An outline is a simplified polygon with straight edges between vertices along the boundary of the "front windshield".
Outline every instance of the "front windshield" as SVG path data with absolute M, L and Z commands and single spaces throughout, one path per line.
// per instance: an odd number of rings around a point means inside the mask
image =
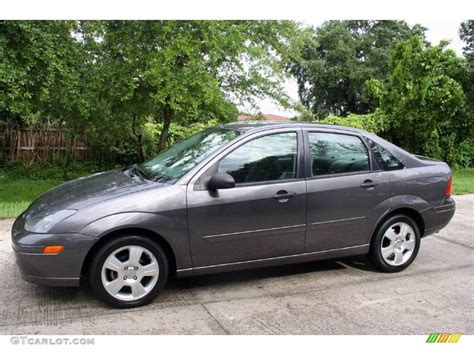
M 240 132 L 216 127 L 213 127 L 200 132 L 172 146 L 168 149 L 160 153 L 154 158 L 144 163 L 140 164 L 140 168 L 155 181 L 160 182 L 170 182 L 175 181 L 181 177 L 216 150 L 224 144 L 238 136 Z

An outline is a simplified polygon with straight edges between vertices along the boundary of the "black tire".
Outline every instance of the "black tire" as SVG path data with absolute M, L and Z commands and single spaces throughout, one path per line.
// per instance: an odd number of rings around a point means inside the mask
M 417 255 L 420 247 L 421 236 L 419 227 L 413 219 L 403 214 L 398 214 L 389 217 L 379 225 L 372 239 L 368 256 L 369 261 L 380 271 L 390 273 L 400 272 L 406 268 L 413 262 Z M 408 224 L 413 230 L 415 235 L 413 236 L 415 243 L 412 255 L 401 265 L 391 265 L 386 261 L 382 255 L 381 244 L 383 241 L 385 232 L 393 225 L 400 222 Z
M 167 281 L 169 272 L 169 264 L 165 253 L 158 243 L 148 238 L 142 236 L 128 235 L 124 235 L 108 242 L 99 249 L 95 254 L 91 262 L 89 270 L 89 278 L 92 290 L 99 299 L 107 304 L 117 308 L 129 308 L 142 306 L 151 302 L 165 285 Z M 155 257 L 159 267 L 159 274 L 156 283 L 149 292 L 139 299 L 131 300 L 124 300 L 114 297 L 106 290 L 102 281 L 102 267 L 107 258 L 115 251 L 120 248 L 126 246 L 139 246 L 147 249 Z

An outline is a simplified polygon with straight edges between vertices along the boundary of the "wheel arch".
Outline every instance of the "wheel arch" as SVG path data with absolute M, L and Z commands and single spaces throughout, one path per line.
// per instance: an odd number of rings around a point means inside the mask
M 379 219 L 379 220 L 376 224 L 370 237 L 369 244 L 371 243 L 373 238 L 377 232 L 380 226 L 388 219 L 395 215 L 405 215 L 413 219 L 420 231 L 420 237 L 423 237 L 425 230 L 425 222 L 422 216 L 416 209 L 408 207 L 399 207 L 390 211 Z
M 101 247 L 111 240 L 118 237 L 128 235 L 137 235 L 148 238 L 158 243 L 165 253 L 168 259 L 170 271 L 170 275 L 176 273 L 177 268 L 176 257 L 174 250 L 166 239 L 154 231 L 145 228 L 135 227 L 125 227 L 123 228 L 117 229 L 104 234 L 92 245 L 85 258 L 81 270 L 81 278 L 88 274 L 90 264 L 96 253 Z

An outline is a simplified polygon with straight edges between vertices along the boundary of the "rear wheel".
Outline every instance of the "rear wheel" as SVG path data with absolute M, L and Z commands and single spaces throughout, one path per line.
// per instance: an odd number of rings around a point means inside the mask
M 168 277 L 168 262 L 165 253 L 157 243 L 147 238 L 139 236 L 124 236 L 113 240 L 99 249 L 92 261 L 90 269 L 90 281 L 92 289 L 99 299 L 115 307 L 126 308 L 141 306 L 150 302 L 164 286 Z
M 421 238 L 419 229 L 416 223 L 410 217 L 403 215 L 393 215 L 382 223 L 377 230 L 375 235 L 372 240 L 369 255 L 369 259 L 373 265 L 383 272 L 398 272 L 403 270 L 411 264 L 416 257 L 420 246 L 420 240 Z

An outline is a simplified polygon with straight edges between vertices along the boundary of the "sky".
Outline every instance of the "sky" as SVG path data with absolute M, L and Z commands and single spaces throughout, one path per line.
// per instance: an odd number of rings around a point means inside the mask
M 418 22 L 406 21 L 411 25 L 418 23 L 427 28 L 426 35 L 427 39 L 431 44 L 436 45 L 442 40 L 449 40 L 450 44 L 448 47 L 454 50 L 458 55 L 462 55 L 462 51 L 463 43 L 460 39 L 458 34 L 459 26 L 462 21 L 454 19 L 433 19 Z M 259 104 L 259 111 L 265 114 L 276 114 L 290 117 L 295 115 L 297 113 L 292 110 L 285 110 L 280 106 L 269 99 L 264 99 Z M 293 100 L 298 101 L 297 84 L 295 79 L 286 80 L 284 87 L 287 93 Z M 312 22 L 308 25 L 316 26 L 320 26 L 322 22 Z

